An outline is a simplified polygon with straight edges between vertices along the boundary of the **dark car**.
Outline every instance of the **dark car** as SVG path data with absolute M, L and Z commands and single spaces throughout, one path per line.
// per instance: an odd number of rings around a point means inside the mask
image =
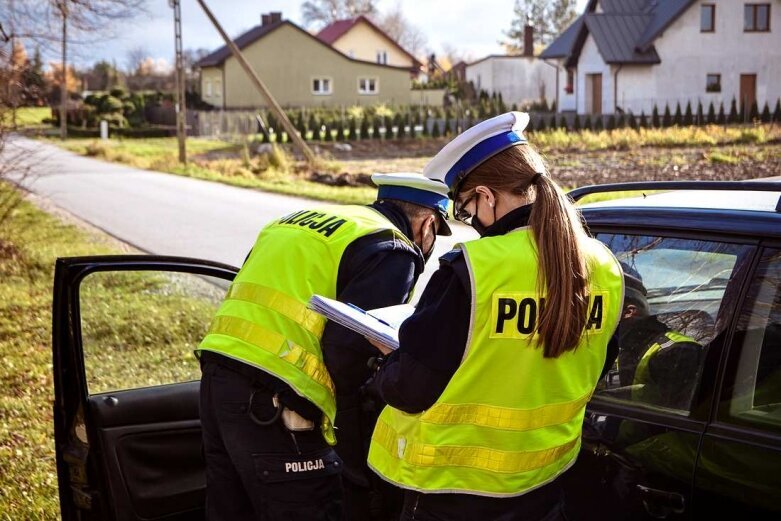
M 633 183 L 583 188 L 570 193 L 577 199 L 589 194 L 622 190 L 667 192 L 582 206 L 591 233 L 610 247 L 624 267 L 627 282 L 626 317 L 620 326 L 621 350 L 615 366 L 600 383 L 586 411 L 581 456 L 564 478 L 571 519 L 672 519 L 750 516 L 754 519 L 781 517 L 781 238 L 781 182 Z M 171 520 L 203 518 L 205 481 L 198 411 L 198 367 L 192 353 L 238 269 L 195 259 L 147 256 L 59 258 L 55 273 L 53 351 L 56 399 L 54 413 L 59 492 L 63 519 Z

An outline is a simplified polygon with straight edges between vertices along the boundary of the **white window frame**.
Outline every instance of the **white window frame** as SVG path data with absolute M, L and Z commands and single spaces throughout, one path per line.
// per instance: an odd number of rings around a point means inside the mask
M 203 82 L 205 83 L 205 97 L 212 97 L 213 95 L 213 88 L 211 79 L 207 79 Z
M 216 78 L 214 82 L 214 91 L 213 96 L 217 98 L 221 98 L 222 92 L 222 82 L 220 78 Z
M 328 76 L 318 76 L 316 77 L 311 77 L 310 82 L 311 94 L 318 96 L 327 96 L 333 94 L 333 78 Z M 324 81 L 328 81 L 328 90 L 323 90 L 322 87 Z M 320 89 L 316 90 L 314 85 L 315 81 L 319 81 Z
M 358 95 L 375 95 L 379 94 L 380 86 L 378 77 L 359 77 L 357 81 Z M 362 83 L 366 81 L 366 86 L 368 87 L 370 81 L 374 81 L 374 90 L 365 89 Z
M 387 50 L 378 50 L 376 53 L 376 60 L 378 64 L 387 65 L 388 63 L 388 54 Z

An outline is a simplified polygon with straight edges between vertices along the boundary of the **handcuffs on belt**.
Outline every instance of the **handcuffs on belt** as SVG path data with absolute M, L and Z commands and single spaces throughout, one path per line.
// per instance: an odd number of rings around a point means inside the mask
M 272 398 L 272 403 L 275 408 L 275 413 L 270 419 L 260 419 L 255 416 L 252 406 L 256 393 L 261 390 L 256 390 L 251 394 L 248 407 L 249 418 L 258 425 L 263 426 L 268 426 L 274 423 L 281 417 L 283 424 L 287 430 L 294 432 L 310 431 L 314 429 L 315 423 L 311 420 L 306 419 L 295 411 L 280 405 L 278 394 L 275 393 Z

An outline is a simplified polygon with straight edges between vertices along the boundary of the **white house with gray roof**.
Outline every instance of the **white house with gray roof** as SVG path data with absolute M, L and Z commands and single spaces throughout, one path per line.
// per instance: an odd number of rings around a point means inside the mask
M 727 112 L 733 98 L 749 107 L 756 101 L 761 111 L 767 101 L 771 110 L 781 95 L 781 0 L 589 0 L 584 13 L 539 56 L 557 67 L 557 105 L 560 111 L 569 111 L 581 114 L 613 114 L 621 111 L 650 114 L 656 104 L 661 114 L 667 104 L 673 112 L 678 102 L 683 109 L 689 101 L 695 111 L 699 101 L 706 110 L 712 101 L 717 111 L 722 101 Z

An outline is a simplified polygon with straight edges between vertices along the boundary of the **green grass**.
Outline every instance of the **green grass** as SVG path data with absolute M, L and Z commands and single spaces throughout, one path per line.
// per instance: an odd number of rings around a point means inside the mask
M 64 223 L 23 201 L 0 226 L 0 355 L 3 362 L 0 366 L 0 521 L 50 519 L 59 518 L 53 439 L 52 412 L 53 388 L 51 357 L 51 301 L 54 263 L 57 257 L 117 253 L 117 246 L 104 236 L 87 232 Z M 88 382 L 91 393 L 190 380 L 198 377 L 199 370 L 191 351 L 203 335 L 223 295 L 223 288 L 203 278 L 191 275 L 150 272 L 97 272 L 85 278 L 81 285 L 82 323 Z M 0 182 L 0 198 L 6 197 L 12 189 Z
M 22 128 L 39 127 L 44 125 L 43 120 L 51 117 L 51 109 L 48 107 L 21 107 L 16 110 L 16 124 L 18 128 Z M 6 110 L 3 116 L 7 125 L 12 124 L 12 115 L 10 110 Z
M 139 168 L 154 170 L 242 187 L 342 203 L 368 203 L 374 199 L 377 191 L 370 187 L 338 187 L 309 181 L 294 171 L 296 167 L 286 155 L 275 153 L 268 158 L 242 156 L 242 146 L 209 139 L 189 138 L 187 142 L 189 161 L 185 167 L 177 161 L 178 153 L 176 138 L 163 138 L 112 140 L 106 143 L 92 139 L 76 139 L 65 141 L 50 140 L 55 144 L 79 154 L 125 164 Z M 324 170 L 338 169 L 338 165 L 323 161 Z

